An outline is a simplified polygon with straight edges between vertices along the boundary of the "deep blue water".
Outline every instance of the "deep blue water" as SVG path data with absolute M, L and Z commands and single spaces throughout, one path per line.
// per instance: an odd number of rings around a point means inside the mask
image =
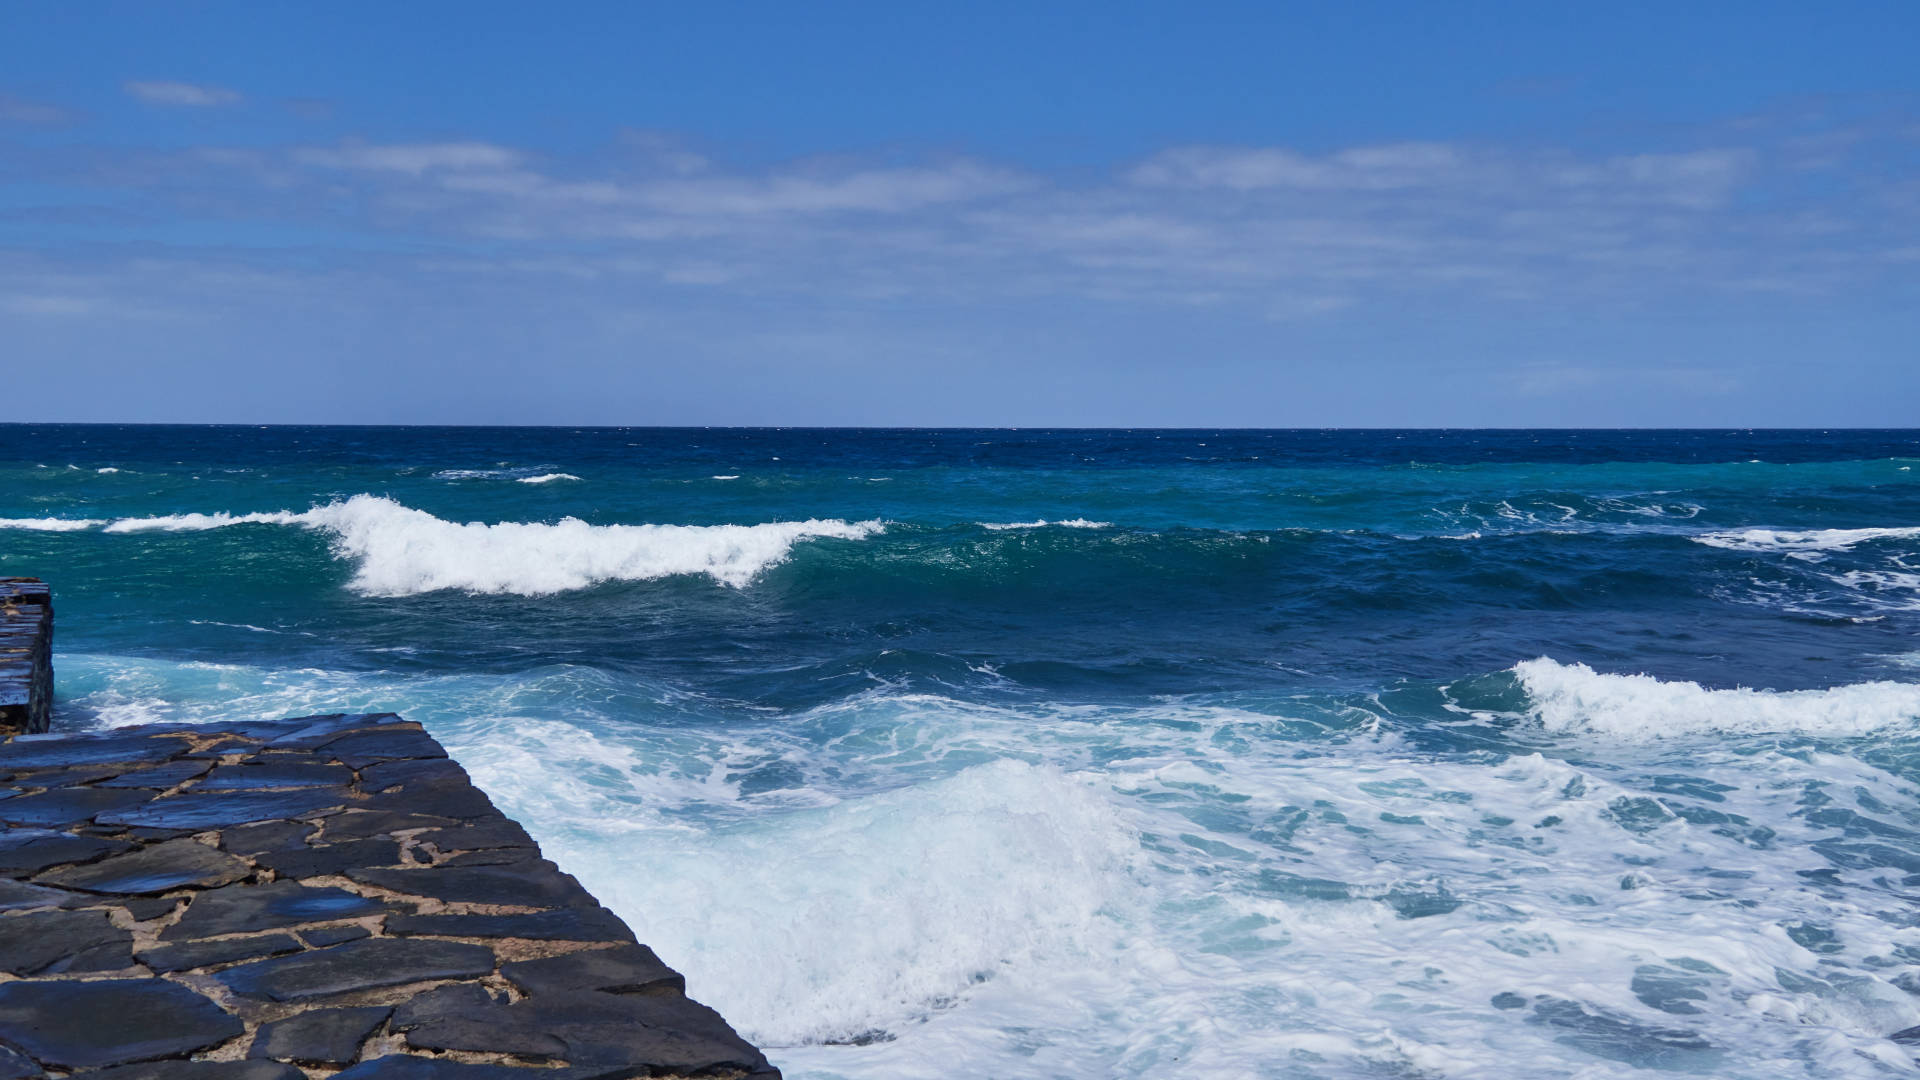
M 60 722 L 71 726 L 344 709 L 398 709 L 430 725 L 505 806 L 793 1076 L 1351 1076 L 1607 1076 L 1657 1069 L 1734 1076 L 1905 1074 L 1910 1059 L 1886 1034 L 1920 1023 L 1920 800 L 1920 477 L 1920 431 L 1147 431 L 300 428 L 0 425 L 0 573 L 42 575 L 56 585 Z

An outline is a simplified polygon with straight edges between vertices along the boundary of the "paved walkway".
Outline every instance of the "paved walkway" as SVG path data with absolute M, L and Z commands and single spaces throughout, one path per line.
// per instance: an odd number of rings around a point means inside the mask
M 138 727 L 105 734 L 21 737 L 0 745 L 0 1078 L 91 1072 L 118 1080 L 298 1080 L 336 1075 L 342 1080 L 615 1080 L 646 1075 L 777 1080 L 779 1074 L 715 1012 L 685 996 L 684 982 L 571 877 L 559 871 L 417 724 L 379 713 L 220 726 Z

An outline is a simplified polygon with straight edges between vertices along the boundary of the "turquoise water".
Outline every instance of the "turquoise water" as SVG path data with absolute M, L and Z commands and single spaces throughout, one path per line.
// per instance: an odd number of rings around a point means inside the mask
M 398 710 L 427 724 L 508 809 L 792 1077 L 1622 1077 L 1674 1071 L 1732 1077 L 1908 1075 L 1912 1055 L 1886 1035 L 1920 1023 L 1920 757 L 1920 432 L 1122 432 L 219 428 L 0 426 L 0 573 L 39 573 L 57 587 L 59 723 L 71 727 L 341 710 Z

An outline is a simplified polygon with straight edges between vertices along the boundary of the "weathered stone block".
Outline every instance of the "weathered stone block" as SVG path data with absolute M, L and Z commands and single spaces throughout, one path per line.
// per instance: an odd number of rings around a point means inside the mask
M 215 976 L 238 995 L 282 1001 L 298 1001 L 415 982 L 476 977 L 492 973 L 496 961 L 491 950 L 482 946 L 440 941 L 369 938 L 333 947 L 280 958 L 258 961 L 223 971 Z
M 309 887 L 287 880 L 261 885 L 235 885 L 198 894 L 180 919 L 161 933 L 161 939 L 168 941 L 298 926 L 303 924 L 357 918 L 387 910 L 380 902 L 335 887 Z
M 37 883 L 98 893 L 117 894 L 155 894 L 190 885 L 208 889 L 241 880 L 253 872 L 246 861 L 190 839 L 177 839 L 156 844 L 89 864 L 50 871 L 37 877 Z
M 257 1032 L 249 1053 L 250 1058 L 266 1058 L 315 1064 L 343 1064 L 353 1061 L 366 1037 L 393 1011 L 387 1005 L 313 1010 L 264 1025 Z
M 63 1068 L 95 1068 L 189 1053 L 219 1044 L 244 1032 L 243 1024 L 207 998 L 183 986 L 157 979 L 82 981 L 28 981 L 0 984 L 0 1039 L 22 1050 L 43 1064 Z

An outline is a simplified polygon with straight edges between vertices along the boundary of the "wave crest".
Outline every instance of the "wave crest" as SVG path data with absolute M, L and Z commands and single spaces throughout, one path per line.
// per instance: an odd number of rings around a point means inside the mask
M 817 538 L 862 539 L 885 530 L 879 521 L 850 523 L 836 518 L 743 525 L 593 525 L 571 516 L 552 523 L 454 523 L 384 497 L 364 494 L 301 512 L 187 514 L 117 520 L 104 532 L 194 531 L 248 524 L 297 525 L 330 535 L 335 553 L 360 563 L 350 587 L 367 595 L 401 596 L 448 589 L 490 594 L 546 595 L 614 581 L 636 581 L 702 573 L 725 585 L 742 588 L 761 572 L 786 560 L 796 542 Z
M 0 529 L 59 532 L 86 530 L 104 524 L 104 520 L 94 519 L 66 519 L 50 518 L 0 518 Z
M 1565 664 L 1543 657 L 1518 664 L 1512 669 L 1532 701 L 1531 714 L 1547 730 L 1559 733 L 1593 734 L 1633 741 L 1714 734 L 1793 733 L 1832 736 L 1860 736 L 1920 720 L 1920 685 L 1883 681 L 1844 685 L 1821 690 L 1771 691 L 1744 688 L 1715 690 L 1690 681 L 1664 681 L 1645 674 L 1602 674 L 1583 663 Z
M 1722 549 L 1767 552 L 1787 552 L 1845 551 L 1860 543 L 1878 540 L 1920 538 L 1920 527 L 1882 527 L 1875 528 L 1795 530 L 1751 529 L 1707 533 L 1693 538 L 1696 542 Z

